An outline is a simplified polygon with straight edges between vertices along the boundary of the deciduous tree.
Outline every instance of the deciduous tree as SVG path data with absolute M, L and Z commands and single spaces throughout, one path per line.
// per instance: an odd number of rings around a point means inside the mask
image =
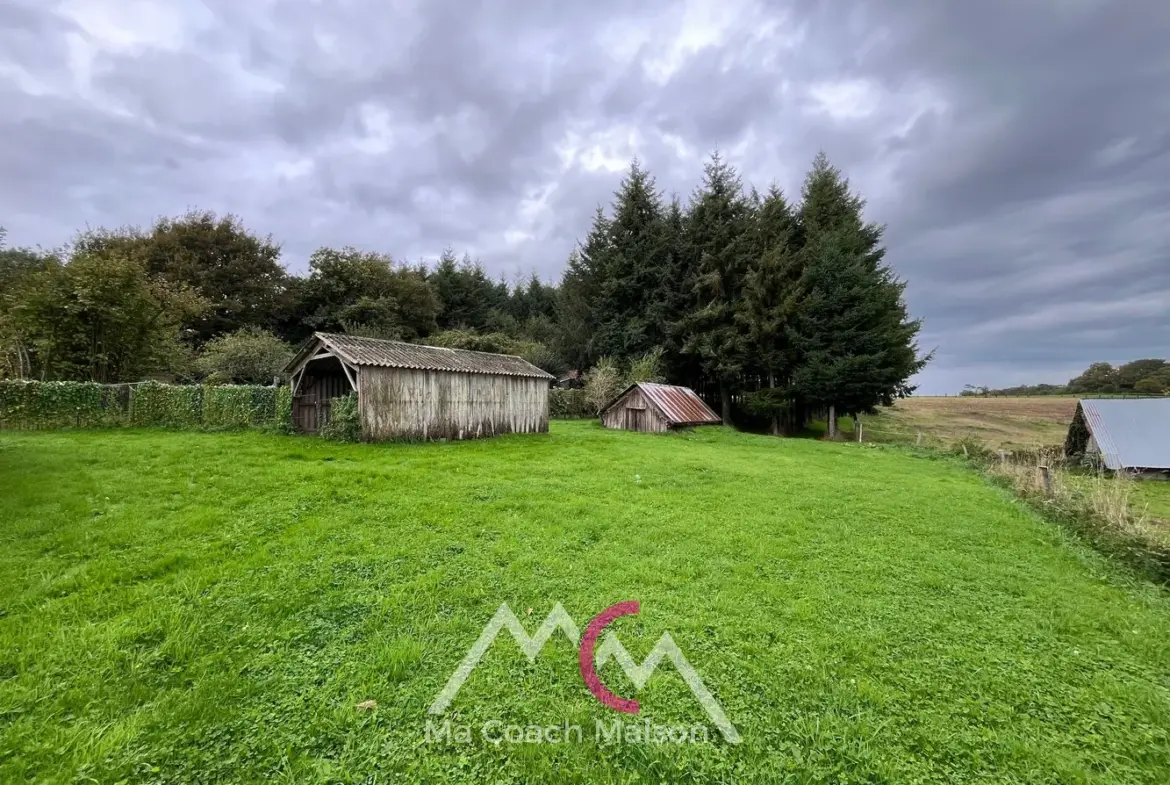
M 310 273 L 303 285 L 301 309 L 305 323 L 314 330 L 351 332 L 375 337 L 414 340 L 427 336 L 436 329 L 440 304 L 433 288 L 417 269 L 396 265 L 388 255 L 347 247 L 340 249 L 320 248 L 310 258 Z
M 206 308 L 183 325 L 187 338 L 199 346 L 214 337 L 248 326 L 270 329 L 275 326 L 286 303 L 287 274 L 280 262 L 281 247 L 271 238 L 254 234 L 234 215 L 219 216 L 209 211 L 192 211 L 176 218 L 161 218 L 147 231 L 130 227 L 111 231 L 100 229 L 83 232 L 74 241 L 75 248 L 80 254 L 111 253 L 135 260 L 151 275 L 166 281 L 173 286 L 186 287 L 198 293 L 207 304 Z

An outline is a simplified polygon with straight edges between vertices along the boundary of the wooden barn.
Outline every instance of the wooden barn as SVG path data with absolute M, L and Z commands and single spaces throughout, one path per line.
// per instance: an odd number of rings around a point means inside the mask
M 608 428 L 648 432 L 665 432 L 674 428 L 704 425 L 718 425 L 722 420 L 699 397 L 694 391 L 686 387 L 644 382 L 633 384 L 616 397 L 601 413 L 601 423 Z
M 548 432 L 548 394 L 552 376 L 520 357 L 329 333 L 316 333 L 287 365 L 293 396 L 293 423 L 300 432 L 315 433 L 329 418 L 331 399 L 356 391 L 363 439 L 373 441 L 393 439 L 468 439 L 508 433 Z

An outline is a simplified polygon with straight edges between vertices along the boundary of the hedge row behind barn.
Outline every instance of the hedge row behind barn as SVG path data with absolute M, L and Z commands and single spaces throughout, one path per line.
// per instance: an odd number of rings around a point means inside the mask
M 583 389 L 554 388 L 549 391 L 549 401 L 550 417 L 556 419 L 575 419 L 592 418 L 597 416 L 597 412 L 591 408 L 587 400 Z
M 49 382 L 18 380 L 0 380 L 0 430 L 43 430 L 73 427 L 157 427 L 183 429 L 287 428 L 291 422 L 291 394 L 287 386 L 229 385 L 218 386 L 172 385 L 155 382 L 109 385 L 90 382 Z

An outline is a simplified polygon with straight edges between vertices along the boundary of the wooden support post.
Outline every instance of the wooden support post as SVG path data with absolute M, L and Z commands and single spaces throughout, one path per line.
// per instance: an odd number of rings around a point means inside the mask
M 857 442 L 860 443 L 863 441 L 863 425 L 859 420 L 855 420 L 856 427 L 857 433 Z
M 1045 496 L 1052 497 L 1052 483 L 1050 470 L 1048 466 L 1040 464 L 1039 469 L 1043 489 Z
M 920 430 L 917 434 L 916 442 L 916 446 L 921 446 L 923 437 L 923 435 L 921 431 Z

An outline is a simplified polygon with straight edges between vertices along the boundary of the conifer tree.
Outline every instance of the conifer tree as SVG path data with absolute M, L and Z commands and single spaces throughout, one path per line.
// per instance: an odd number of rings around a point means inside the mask
M 681 322 L 685 333 L 684 352 L 695 356 L 704 374 L 719 384 L 722 414 L 724 422 L 731 423 L 732 395 L 740 380 L 744 365 L 746 347 L 743 333 L 735 317 L 751 243 L 748 234 L 752 219 L 752 206 L 744 194 L 738 173 L 716 153 L 705 166 L 703 182 L 692 198 L 689 217 L 689 243 L 696 260 L 692 285 L 693 309 Z
M 925 365 L 929 357 L 919 357 L 915 340 L 922 322 L 909 319 L 902 295 L 905 287 L 883 263 L 884 249 L 881 245 L 882 227 L 863 221 L 864 201 L 849 190 L 849 183 L 823 154 L 817 156 L 804 184 L 802 202 L 798 216 L 804 241 L 797 260 L 800 266 L 799 305 L 794 316 L 793 339 L 800 358 L 793 374 L 793 391 L 804 405 L 828 409 L 830 436 L 836 435 L 837 416 L 872 411 L 877 405 L 887 405 L 913 390 L 907 380 Z
M 654 317 L 656 301 L 660 294 L 667 252 L 661 197 L 650 174 L 635 159 L 615 195 L 609 228 L 609 245 L 605 264 L 600 267 L 597 308 L 598 330 L 594 340 L 594 349 L 599 354 L 613 357 L 624 362 L 661 345 L 664 338 Z
M 679 199 L 675 195 L 666 208 L 663 222 L 666 253 L 658 296 L 655 300 L 653 318 L 663 338 L 663 362 L 666 378 L 672 383 L 695 386 L 701 378 L 701 369 L 696 357 L 684 351 L 687 334 L 686 319 L 694 309 L 697 260 L 690 242 L 688 218 Z
M 598 316 L 599 294 L 604 268 L 607 264 L 610 252 L 610 222 L 602 207 L 598 206 L 590 229 L 584 241 L 571 253 L 559 287 L 557 311 L 558 329 L 557 347 L 564 361 L 573 369 L 584 372 L 600 355 L 594 349 L 594 339 L 599 323 Z
M 798 359 L 792 336 L 794 319 L 798 305 L 797 291 L 800 275 L 798 247 L 799 235 L 796 218 L 780 189 L 774 185 L 760 203 L 752 233 L 753 249 L 744 273 L 742 292 L 736 316 L 743 332 L 753 369 L 764 377 L 767 387 L 745 397 L 747 408 L 771 419 L 773 434 L 781 431 L 780 418 L 792 411 L 791 377 Z

